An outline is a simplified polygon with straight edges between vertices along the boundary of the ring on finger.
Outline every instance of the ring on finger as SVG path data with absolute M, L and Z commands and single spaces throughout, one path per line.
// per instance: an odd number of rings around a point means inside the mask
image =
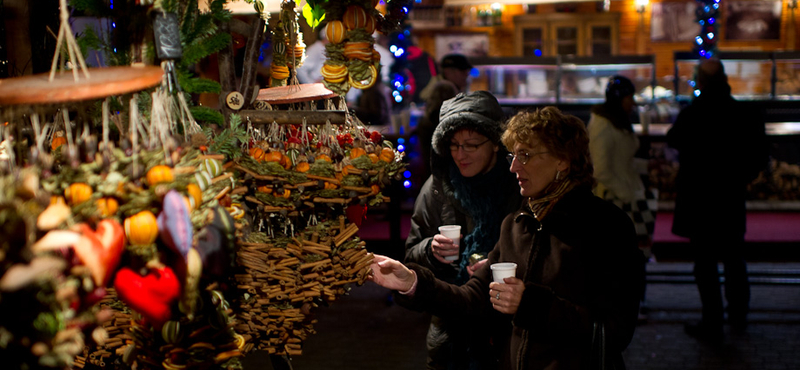
M 498 300 L 500 299 L 500 292 L 498 292 L 497 294 L 496 292 L 495 299 Z

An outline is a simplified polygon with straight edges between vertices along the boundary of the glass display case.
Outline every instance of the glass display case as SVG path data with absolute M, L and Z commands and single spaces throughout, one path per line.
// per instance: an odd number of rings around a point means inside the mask
M 770 52 L 720 52 L 719 57 L 723 64 L 731 87 L 731 94 L 738 100 L 750 100 L 755 101 L 777 99 L 791 99 L 800 98 L 800 82 L 794 87 L 790 86 L 789 81 L 776 84 L 776 80 L 782 80 L 775 72 L 779 71 L 781 76 L 800 76 L 796 71 L 800 66 L 800 54 L 796 53 Z M 677 100 L 687 101 L 692 99 L 695 95 L 695 71 L 699 59 L 691 52 L 674 52 L 675 68 L 675 88 Z M 780 91 L 776 88 L 781 85 Z
M 774 52 L 775 71 L 774 98 L 778 100 L 800 100 L 800 52 Z
M 470 62 L 475 66 L 477 73 L 473 73 L 473 78 L 471 84 L 471 91 L 484 90 L 492 92 L 501 104 L 506 105 L 551 104 L 557 102 L 558 71 L 557 57 L 501 57 L 497 58 L 489 57 L 481 58 L 470 58 Z
M 637 103 L 644 104 L 652 102 L 654 98 L 655 75 L 654 60 L 652 56 L 626 56 L 604 57 L 571 57 L 567 56 L 560 59 L 559 68 L 560 73 L 559 86 L 559 101 L 563 103 L 590 103 L 594 104 L 601 103 L 605 100 L 605 90 L 608 79 L 615 75 L 621 75 L 630 79 L 636 88 L 635 98 Z
M 653 56 L 622 56 L 588 57 L 558 56 L 556 57 L 503 57 L 497 58 L 487 57 L 470 59 L 476 70 L 473 74 L 471 90 L 486 90 L 492 92 L 503 105 L 570 104 L 595 104 L 603 101 L 606 82 L 609 77 L 615 75 L 622 75 L 631 79 L 637 88 L 636 101 L 643 104 L 652 102 L 663 89 L 656 89 L 654 61 Z

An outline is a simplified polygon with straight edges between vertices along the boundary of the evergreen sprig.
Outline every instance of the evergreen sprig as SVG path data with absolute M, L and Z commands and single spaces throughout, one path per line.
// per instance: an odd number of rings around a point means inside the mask
M 108 5 L 105 1 L 101 0 L 70 0 L 69 5 L 74 9 L 81 12 L 86 12 L 94 16 L 99 17 L 107 17 L 113 15 L 112 9 Z
M 192 75 L 186 74 L 181 71 L 179 71 L 178 77 L 179 83 L 183 90 L 190 93 L 204 92 L 213 93 L 219 93 L 221 90 L 221 86 L 218 82 L 206 78 L 194 77 Z
M 193 117 L 197 122 L 210 123 L 220 125 L 224 123 L 224 116 L 218 110 L 214 109 L 204 106 L 193 106 L 189 108 L 191 113 Z
M 183 56 L 181 60 L 181 65 L 185 68 L 192 66 L 201 59 L 206 57 L 211 54 L 215 53 L 222 49 L 230 43 L 232 38 L 229 33 L 217 33 L 210 37 L 198 39 L 185 47 L 183 51 Z
M 213 137 L 213 142 L 208 149 L 212 152 L 222 154 L 231 159 L 237 159 L 242 155 L 242 151 L 240 147 L 240 143 L 247 141 L 248 137 L 246 128 L 242 123 L 241 116 L 232 113 L 229 120 L 230 126 L 214 137 L 211 127 L 207 127 L 203 130 L 207 137 Z

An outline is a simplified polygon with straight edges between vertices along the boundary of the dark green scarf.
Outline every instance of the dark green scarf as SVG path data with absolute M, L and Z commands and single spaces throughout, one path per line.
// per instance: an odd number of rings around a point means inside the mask
M 450 181 L 454 190 L 454 196 L 468 213 L 474 223 L 471 233 L 463 237 L 462 242 L 465 247 L 460 258 L 460 271 L 455 283 L 460 285 L 466 282 L 470 277 L 466 269 L 469 262 L 469 256 L 475 253 L 486 254 L 493 249 L 499 238 L 502 221 L 506 211 L 508 200 L 508 194 L 504 194 L 498 184 L 508 180 L 508 176 L 513 176 L 509 171 L 507 163 L 498 154 L 498 158 L 494 167 L 487 173 L 474 176 L 470 178 L 463 177 L 454 163 L 450 164 Z

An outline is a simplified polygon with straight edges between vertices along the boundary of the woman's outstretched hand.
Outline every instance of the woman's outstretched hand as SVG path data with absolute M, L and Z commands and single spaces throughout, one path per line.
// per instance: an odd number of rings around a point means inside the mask
M 416 280 L 416 274 L 400 262 L 385 256 L 375 254 L 371 267 L 373 272 L 368 279 L 379 285 L 389 289 L 404 292 L 410 290 Z

